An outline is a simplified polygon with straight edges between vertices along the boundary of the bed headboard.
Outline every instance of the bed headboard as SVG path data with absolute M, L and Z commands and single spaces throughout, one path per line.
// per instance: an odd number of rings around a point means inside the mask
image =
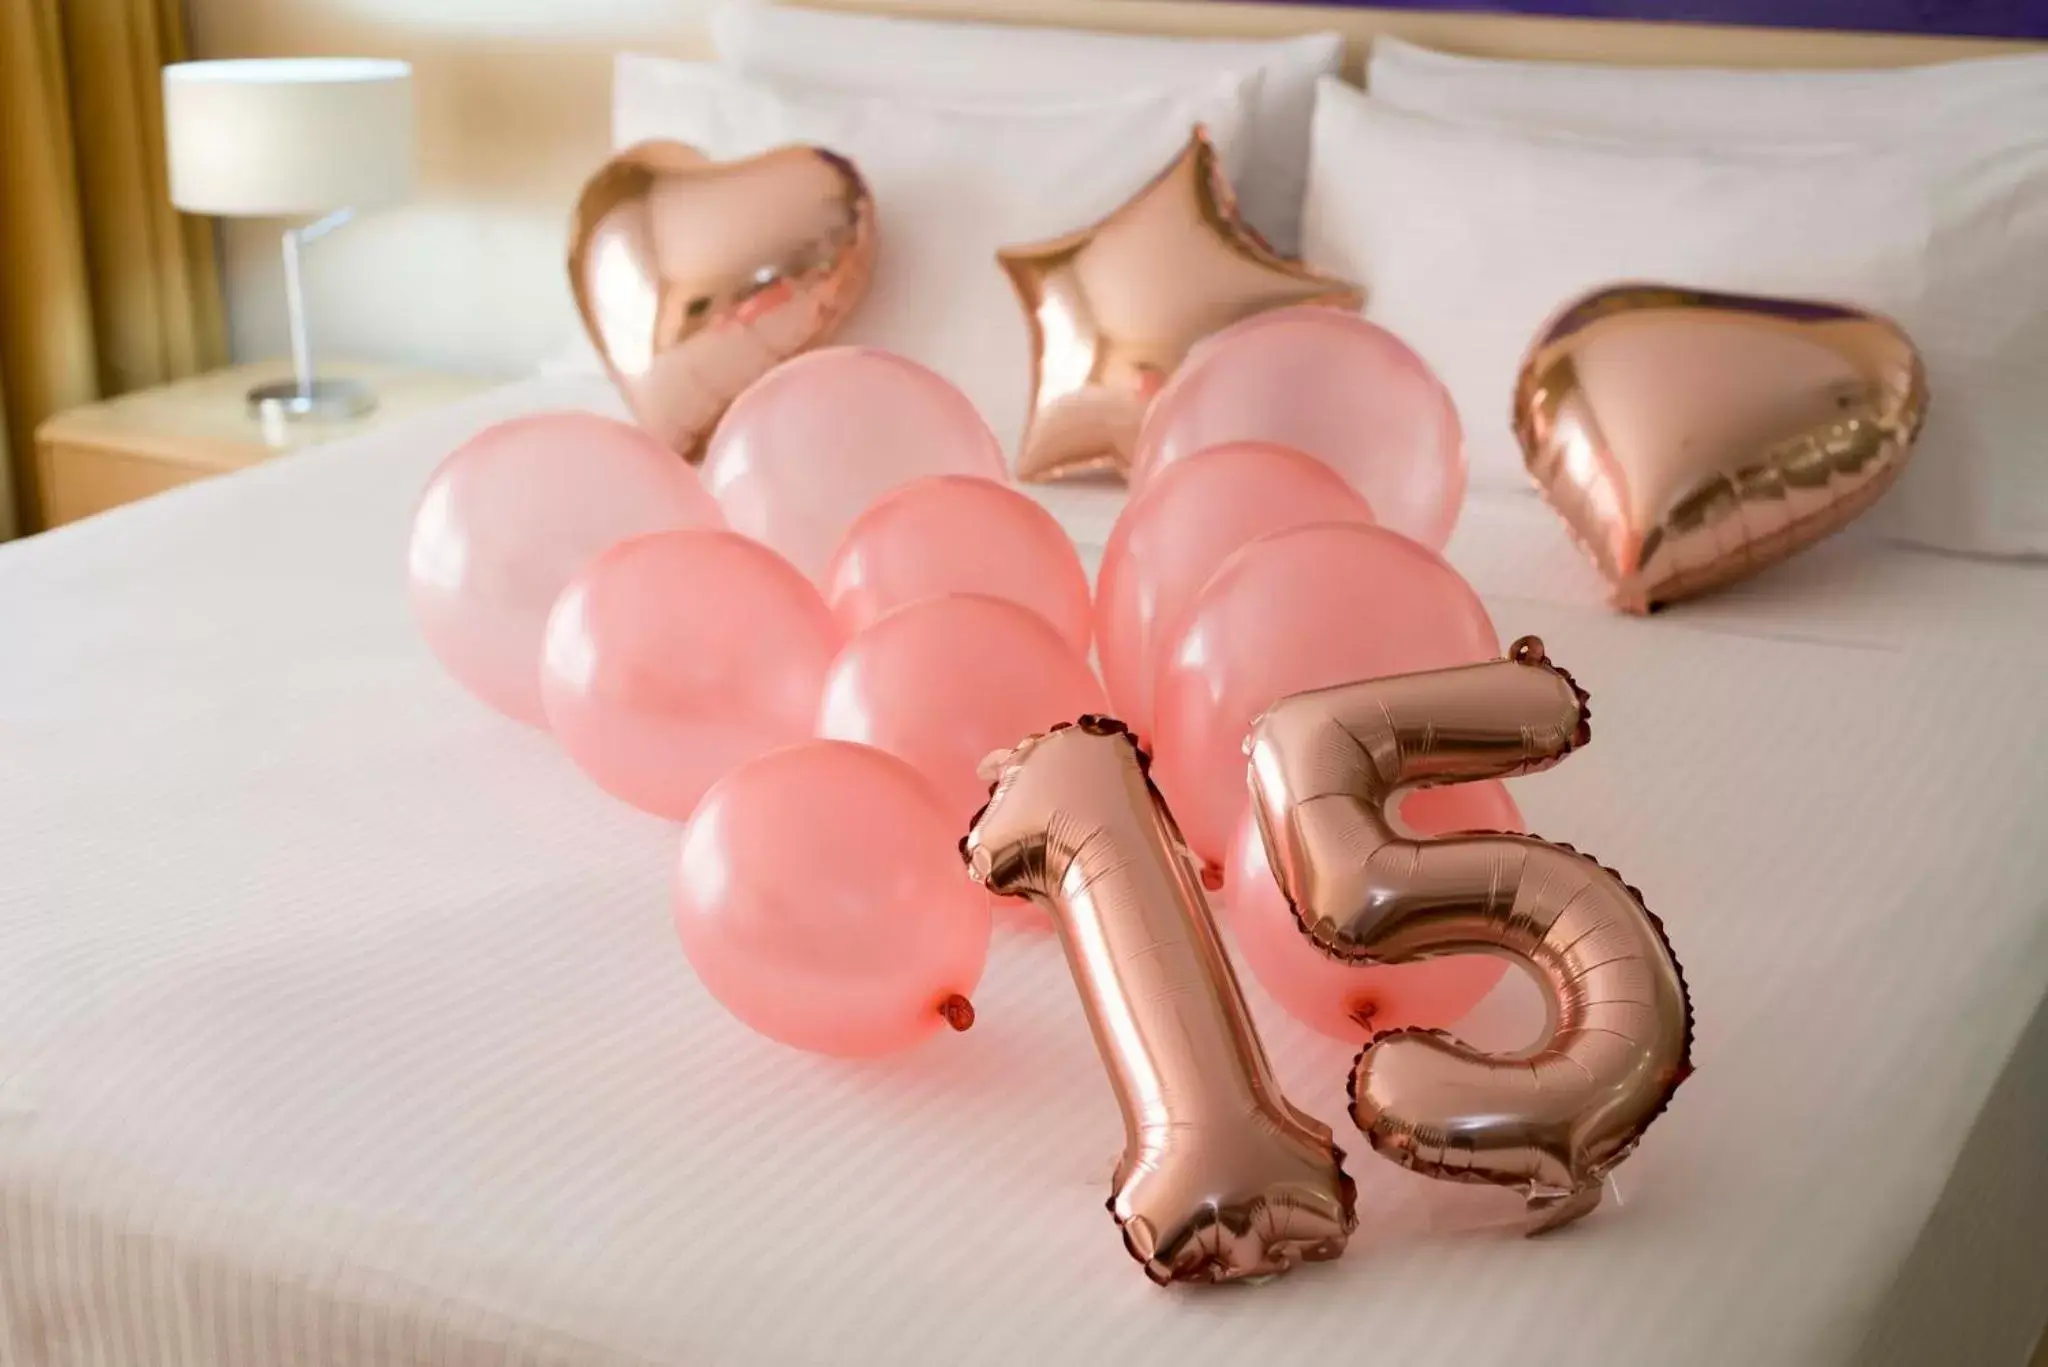
M 308 258 L 308 290 L 318 346 L 331 355 L 404 361 L 489 373 L 520 374 L 562 350 L 577 330 L 561 264 L 566 206 L 606 149 L 610 56 L 622 47 L 688 57 L 709 55 L 702 22 L 712 0 L 225 0 L 189 0 L 196 55 L 210 57 L 347 53 L 407 58 L 416 68 L 421 174 L 416 199 L 325 240 Z M 823 0 L 842 8 L 1195 36 L 1258 35 L 1337 30 L 1348 36 L 1354 76 L 1373 35 L 1386 32 L 1432 46 L 1477 54 L 1656 65 L 1839 66 L 1909 64 L 2032 45 L 1913 35 L 1768 29 L 1196 0 Z M 229 221 L 224 252 L 233 344 L 238 359 L 284 352 L 282 289 L 274 225 Z

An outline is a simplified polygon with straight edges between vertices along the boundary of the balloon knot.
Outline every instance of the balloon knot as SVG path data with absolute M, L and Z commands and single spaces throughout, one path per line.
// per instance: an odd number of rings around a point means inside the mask
M 974 1024 L 975 1012 L 971 1002 L 963 995 L 956 993 L 950 995 L 940 1002 L 937 1009 L 939 1014 L 953 1030 L 963 1032 Z

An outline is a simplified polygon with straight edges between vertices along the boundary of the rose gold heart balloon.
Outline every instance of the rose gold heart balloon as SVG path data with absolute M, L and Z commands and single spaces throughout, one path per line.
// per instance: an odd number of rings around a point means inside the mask
M 1828 304 L 1713 293 L 1633 283 L 1600 290 L 1567 307 L 1538 335 L 1523 364 L 1515 392 L 1514 420 L 1527 468 L 1612 587 L 1615 607 L 1641 613 L 1744 577 L 1837 530 L 1876 500 L 1902 469 L 1923 419 L 1927 396 L 1924 368 L 1912 342 L 1888 319 Z
M 738 392 L 775 365 L 827 338 L 863 296 L 877 246 L 874 207 L 866 185 L 851 161 L 818 147 L 785 147 L 740 162 L 716 163 L 681 142 L 641 142 L 611 158 L 585 184 L 575 210 L 568 263 L 572 286 L 586 329 L 640 424 L 691 461 L 700 461 L 709 432 Z

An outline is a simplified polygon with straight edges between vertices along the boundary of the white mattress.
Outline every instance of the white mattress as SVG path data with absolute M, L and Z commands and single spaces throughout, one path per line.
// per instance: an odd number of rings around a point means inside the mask
M 2021 1363 L 2048 1317 L 2048 849 L 2047 568 L 1972 564 L 1854 543 L 1825 549 L 1744 590 L 1646 622 L 1610 616 L 1547 514 L 1517 501 L 1472 510 L 1453 550 L 1509 635 L 1536 631 L 1595 693 L 1596 744 L 1516 791 L 1532 825 L 1621 867 L 1666 920 L 1697 997 L 1699 1070 L 1620 1174 L 1622 1202 L 1540 1242 L 1503 1234 L 1499 1193 L 1428 1183 L 1350 1146 L 1364 1224 L 1347 1258 L 1256 1289 L 1159 1291 L 1131 1264 L 1101 1206 L 1121 1127 L 1054 942 L 999 937 L 971 1032 L 877 1064 L 851 1065 L 786 1052 L 733 1024 L 695 984 L 672 935 L 666 894 L 675 830 L 614 803 L 576 775 L 545 737 L 490 715 L 443 679 L 414 636 L 399 588 L 412 498 L 442 451 L 489 418 L 602 396 L 575 378 L 518 385 L 375 437 L 302 455 L 0 550 L 0 1357 L 7 1364 L 1064 1362 Z M 1254 990 L 1254 1005 L 1289 1093 L 1339 1130 L 1348 1051 L 1291 1023 Z M 1086 535 L 1107 496 L 1061 490 L 1051 498 Z

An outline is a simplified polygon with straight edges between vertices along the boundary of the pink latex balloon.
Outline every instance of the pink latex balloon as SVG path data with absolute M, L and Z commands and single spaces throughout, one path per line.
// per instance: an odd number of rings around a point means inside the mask
M 1104 692 L 1085 662 L 1046 620 L 1017 604 L 981 595 L 950 595 L 914 603 L 884 617 L 853 637 L 831 666 L 819 712 L 818 735 L 871 744 L 903 758 L 935 785 L 957 837 L 988 798 L 988 782 L 977 775 L 979 763 L 993 751 L 1009 749 L 1028 735 L 1106 708 Z
M 431 477 L 414 516 L 408 553 L 409 598 L 430 650 L 457 681 L 492 708 L 533 725 L 545 725 L 539 680 L 543 637 L 549 612 L 567 582 L 603 549 L 627 537 L 664 529 L 721 527 L 725 519 L 691 467 L 641 430 L 592 413 L 567 411 L 530 415 L 485 428 L 451 453 Z
M 733 527 L 768 544 L 816 579 L 856 518 L 883 494 L 913 479 L 936 474 L 966 474 L 1007 481 L 1007 470 L 1000 444 L 967 397 L 935 373 L 906 358 L 872 347 L 831 347 L 796 356 L 754 382 L 733 401 L 709 442 L 702 475 Z
M 1236 442 L 1214 447 L 1167 466 L 1129 501 L 1110 535 L 1099 573 L 1094 607 L 1095 637 L 1104 680 L 1116 716 L 1147 737 L 1152 729 L 1152 689 L 1160 655 L 1201 588 L 1231 554 L 1257 537 L 1298 526 L 1324 522 L 1373 522 L 1372 509 L 1333 469 L 1302 453 L 1268 443 Z
M 1247 796 L 1243 742 L 1253 720 L 1276 701 L 1292 693 L 1354 680 L 1478 662 L 1501 655 L 1493 624 L 1473 589 L 1436 554 L 1384 528 L 1355 524 L 1325 524 L 1280 532 L 1252 542 L 1230 558 L 1201 591 L 1160 668 L 1155 687 L 1154 775 L 1195 854 L 1219 867 Z
M 1055 627 L 1079 655 L 1087 655 L 1091 637 L 1089 584 L 1072 542 L 1055 518 L 1032 499 L 1008 486 L 973 476 L 935 476 L 909 483 L 883 496 L 856 520 L 832 560 L 823 580 L 826 598 L 847 633 L 858 631 L 896 607 L 949 593 L 979 593 L 1017 603 L 1038 613 Z
M 748 758 L 808 736 L 827 668 L 839 643 L 838 629 L 816 588 L 784 560 L 756 542 L 726 530 L 657 533 L 623 542 L 598 557 L 565 590 L 548 622 L 542 688 L 548 721 L 571 759 L 606 791 L 645 811 L 677 820 L 687 818 L 711 783 Z
M 902 761 L 866 746 L 811 740 L 762 756 L 732 771 L 709 791 L 684 833 L 676 886 L 676 923 L 686 955 L 706 989 L 741 1021 L 764 1035 L 800 1049 L 846 1056 L 876 1055 L 908 1047 L 947 1024 L 965 1030 L 974 1017 L 968 999 L 984 969 L 992 926 L 987 896 L 961 874 L 956 825 L 943 815 L 929 786 Z
M 1365 496 L 1381 524 L 1437 550 L 1446 544 L 1462 503 L 1466 477 L 1460 425 L 1449 393 L 1428 366 L 1394 335 L 1353 314 L 1325 307 L 1295 307 L 1255 315 L 1207 338 L 1191 351 L 1148 412 L 1133 459 L 1132 486 L 1140 488 L 1159 471 L 1205 448 L 1228 441 L 1259 440 L 1294 447 L 1327 463 Z
M 1508 967 L 1505 960 L 1487 955 L 1461 955 L 1409 964 L 1368 967 L 1340 963 L 1321 952 L 1301 931 L 1296 917 L 1272 876 L 1256 820 L 1248 808 L 1240 819 L 1226 865 L 1226 915 L 1244 962 L 1272 997 L 1291 1014 L 1322 1033 L 1359 1044 L 1376 1032 L 1411 1026 L 1445 1028 L 1462 1018 L 1492 990 Z M 1461 831 L 1522 831 L 1521 817 L 1504 787 L 1496 781 L 1412 790 L 1401 802 L 1396 819 L 1418 837 Z

